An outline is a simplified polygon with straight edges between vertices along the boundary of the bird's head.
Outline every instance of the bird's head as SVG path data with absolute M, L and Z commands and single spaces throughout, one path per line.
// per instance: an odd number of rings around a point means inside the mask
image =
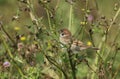
M 60 30 L 59 29 L 60 38 L 60 42 L 64 44 L 68 44 L 71 43 L 72 35 L 70 31 L 68 29 L 64 28 Z

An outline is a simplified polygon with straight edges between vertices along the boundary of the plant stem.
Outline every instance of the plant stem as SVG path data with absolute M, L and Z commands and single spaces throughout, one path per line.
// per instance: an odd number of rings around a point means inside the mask
M 4 45 L 6 49 L 8 54 L 15 64 L 16 68 L 18 69 L 18 71 L 22 77 L 25 77 L 22 71 L 22 69 L 20 69 L 14 59 L 14 57 L 11 52 L 10 49 L 7 44 L 4 40 L 3 36 L 4 35 L 0 34 L 0 37 L 3 42 Z
M 69 20 L 69 25 L 68 29 L 71 30 L 72 28 L 72 13 L 73 5 L 70 5 L 70 9 Z
M 0 37 L 3 42 L 4 45 L 11 59 L 12 58 L 13 60 L 13 56 L 11 52 L 8 47 L 8 46 L 4 40 L 3 37 L 2 33 L 0 36 Z
M 27 6 L 30 10 L 29 13 L 30 17 L 33 22 L 33 24 L 34 22 L 36 26 L 35 31 L 36 34 L 38 31 L 39 23 L 36 17 L 35 18 L 35 14 L 34 11 L 33 6 L 30 1 L 31 0 L 27 0 Z
M 73 79 L 76 79 L 76 73 L 75 68 L 75 64 L 72 60 L 71 55 L 72 51 L 70 49 L 71 45 L 70 45 L 67 52 L 68 52 L 68 55 L 71 68 L 72 72 L 72 75 Z M 69 25 L 68 29 L 71 30 L 72 28 L 72 13 L 73 5 L 71 3 L 70 8 L 69 21 Z
M 102 36 L 102 40 L 99 45 L 99 48 L 102 48 L 104 43 L 105 43 L 106 39 L 107 39 L 107 35 L 115 21 L 118 16 L 120 12 L 120 8 L 119 8 L 114 17 L 113 20 L 110 25 L 108 29 L 106 30 L 107 34 L 104 34 L 103 38 Z M 98 64 L 99 56 L 97 55 L 95 59 L 95 63 L 93 64 L 97 65 Z M 92 77 L 91 79 L 94 79 L 95 75 L 95 73 L 94 74 L 93 72 Z M 101 52 L 100 50 L 97 51 L 99 55 Z M 97 67 L 95 67 L 95 72 L 97 70 Z M 109 56 L 110 52 L 108 52 L 108 54 Z M 104 52 L 103 50 L 102 54 Z M 107 57 L 108 57 L 108 56 L 107 56 Z
M 120 6 L 114 17 L 113 16 L 113 20 L 110 25 L 108 29 L 108 31 L 109 31 L 114 23 L 120 12 Z
M 14 45 L 16 45 L 15 41 L 13 40 L 9 34 L 4 28 L 2 22 L 0 22 L 0 26 L 3 31 L 7 36 Z
M 48 22 L 50 29 L 51 31 L 52 29 L 51 23 L 50 16 L 48 9 L 46 7 L 47 18 L 48 16 Z
M 115 43 L 119 36 L 120 32 L 120 27 L 119 27 L 116 35 L 113 41 L 113 43 Z M 109 56 L 114 45 L 112 45 L 110 50 L 108 52 L 106 56 L 105 55 L 105 60 L 106 60 L 108 56 Z
M 114 74 L 112 78 L 110 79 L 116 79 L 116 77 L 120 70 L 120 63 L 118 67 L 116 70 L 116 72 L 114 72 Z
M 71 54 L 72 52 L 69 47 L 68 51 L 68 55 L 71 68 L 72 72 L 72 75 L 73 79 L 76 79 L 76 71 L 74 62 L 72 61 Z
M 51 58 L 49 56 L 45 55 L 45 56 L 49 62 L 55 66 L 60 70 L 61 70 L 65 78 L 66 79 L 68 79 L 68 77 L 66 73 L 59 65 L 55 64 L 55 61 Z

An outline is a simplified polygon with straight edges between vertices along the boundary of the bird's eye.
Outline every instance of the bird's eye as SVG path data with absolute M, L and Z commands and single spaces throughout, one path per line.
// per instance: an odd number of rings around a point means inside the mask
M 64 36 L 63 32 L 62 35 L 63 36 Z
M 61 32 L 61 36 L 64 36 L 66 34 L 62 33 Z

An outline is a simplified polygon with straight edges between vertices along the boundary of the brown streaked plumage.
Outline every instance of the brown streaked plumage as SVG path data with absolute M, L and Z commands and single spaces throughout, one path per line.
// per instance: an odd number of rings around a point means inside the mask
M 90 48 L 95 49 L 93 50 L 98 50 L 98 48 L 89 46 L 84 44 L 84 43 L 79 40 L 74 40 L 72 39 L 72 35 L 70 31 L 68 29 L 64 28 L 65 29 L 61 29 L 59 33 L 60 33 L 60 38 L 59 38 L 61 43 L 65 44 L 66 45 L 71 44 L 71 50 L 73 51 L 77 51 L 84 50 Z

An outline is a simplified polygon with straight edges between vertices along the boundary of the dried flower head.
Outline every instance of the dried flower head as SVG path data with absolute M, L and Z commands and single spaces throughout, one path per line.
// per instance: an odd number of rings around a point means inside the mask
M 24 44 L 22 43 L 18 43 L 17 46 L 19 52 L 24 46 Z

